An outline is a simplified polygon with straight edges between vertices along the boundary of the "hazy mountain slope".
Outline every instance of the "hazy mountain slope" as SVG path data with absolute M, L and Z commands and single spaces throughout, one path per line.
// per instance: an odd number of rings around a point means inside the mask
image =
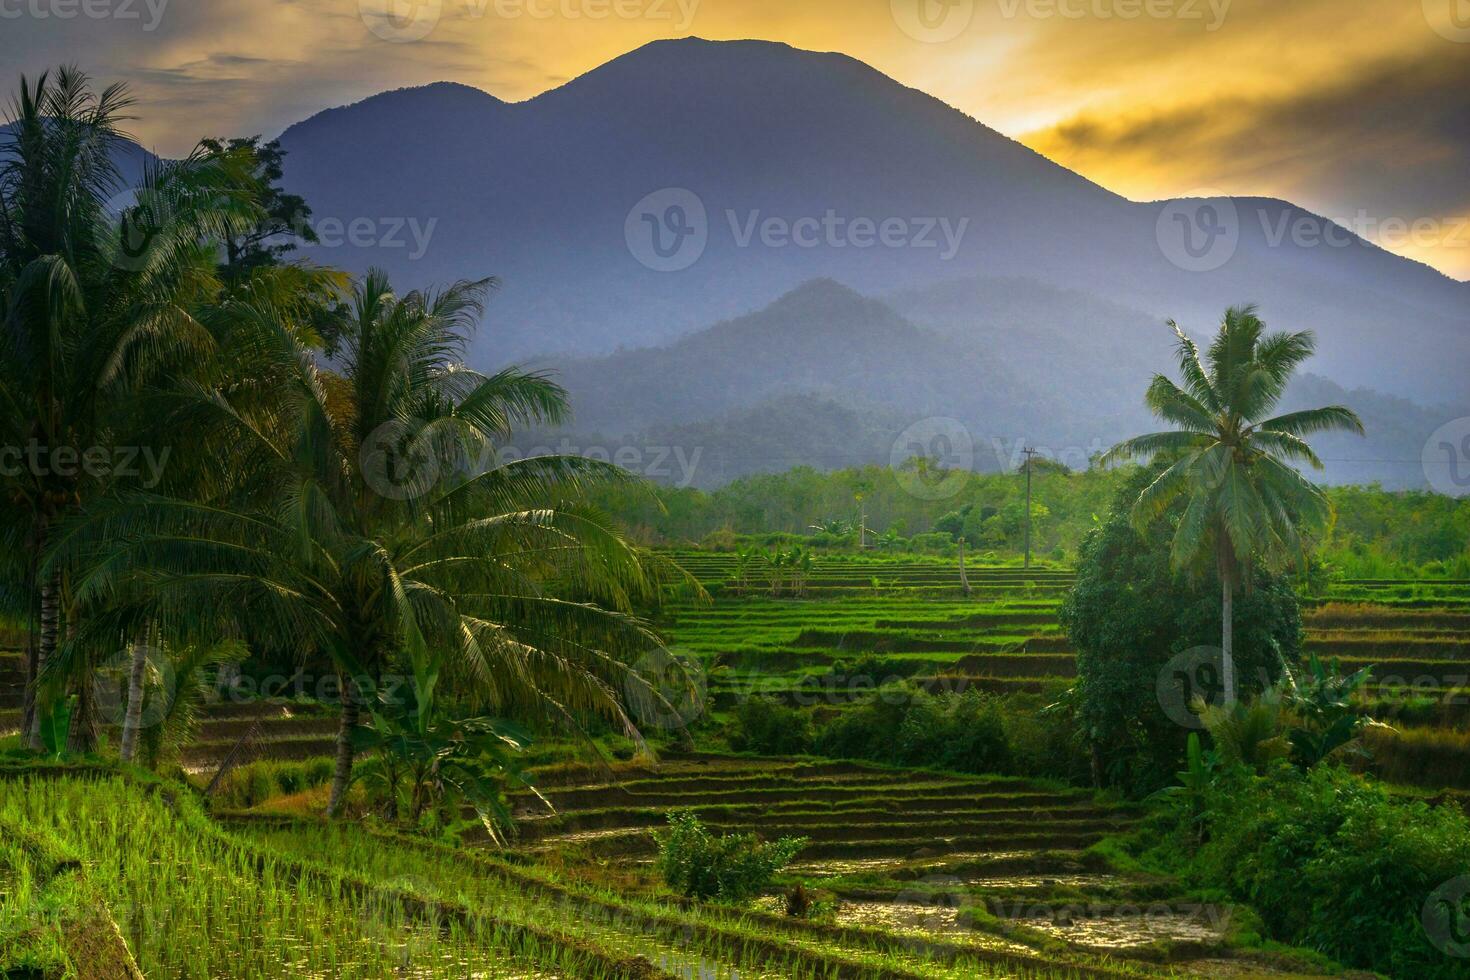
M 665 449 L 683 460 L 697 460 L 693 482 L 710 486 L 747 473 L 782 470 L 801 463 L 826 468 L 893 460 L 894 444 L 911 425 L 927 425 L 922 439 L 942 432 L 980 470 L 1013 465 L 1017 446 L 1028 445 L 1074 466 L 1127 436 L 1159 428 L 1142 401 L 1151 374 L 1173 371 L 1173 337 L 1157 318 L 1086 294 L 1019 279 L 980 279 L 902 294 L 890 300 L 927 328 L 828 279 L 805 284 L 760 312 L 716 325 L 663 347 L 624 351 L 605 357 L 546 364 L 570 390 L 576 412 L 574 446 L 631 447 L 638 460 Z M 1426 437 L 1454 411 L 1432 410 L 1366 389 L 1348 390 L 1313 373 L 1295 381 L 1281 410 L 1344 403 L 1362 414 L 1369 435 L 1321 435 L 1312 440 L 1328 464 L 1323 477 L 1332 482 L 1380 481 L 1395 488 L 1423 484 L 1418 457 Z M 688 467 L 665 470 L 657 477 L 689 478 Z
M 768 398 L 795 393 L 815 393 L 887 407 L 915 419 L 937 414 L 984 421 L 1009 429 L 1041 404 L 1041 399 L 1011 378 L 998 361 L 967 345 L 914 327 L 882 302 L 866 298 L 828 279 L 803 285 L 757 313 L 718 324 L 662 347 L 623 351 L 601 358 L 548 363 L 571 394 L 579 428 L 619 433 L 713 418 L 729 411 L 746 409 Z M 800 427 L 804 420 L 792 418 L 789 426 Z
M 1161 202 L 1131 204 L 958 112 L 843 55 L 804 52 L 777 43 L 684 40 L 649 44 L 538 98 L 512 105 L 466 87 L 446 84 L 390 93 L 312 117 L 286 131 L 288 186 L 306 196 L 319 215 L 376 230 L 312 250 L 316 258 L 356 269 L 380 264 L 411 285 L 494 273 L 505 281 L 476 356 L 487 364 L 541 352 L 597 353 L 660 342 L 763 306 L 805 280 L 825 276 L 868 292 L 887 293 L 981 275 L 1028 277 L 1190 323 L 1211 324 L 1227 304 L 1257 300 L 1275 322 L 1317 329 L 1323 338 L 1320 370 L 1350 385 L 1365 384 L 1425 400 L 1450 399 L 1463 385 L 1460 365 L 1470 361 L 1470 287 L 1342 233 L 1327 243 L 1328 223 L 1286 203 L 1253 198 L 1214 203 L 1232 211 L 1233 247 L 1219 268 L 1190 272 L 1170 236 L 1183 233 Z M 667 188 L 687 188 L 700 198 L 708 244 L 693 264 L 676 272 L 656 272 L 636 261 L 625 234 L 631 211 L 646 195 Z M 850 232 L 819 233 L 810 248 L 745 232 L 768 218 L 824 220 L 829 214 L 839 222 L 897 220 L 903 247 L 857 246 Z M 950 258 L 942 236 L 923 227 L 947 220 L 957 246 Z M 654 220 L 665 217 L 666 198 L 651 205 Z

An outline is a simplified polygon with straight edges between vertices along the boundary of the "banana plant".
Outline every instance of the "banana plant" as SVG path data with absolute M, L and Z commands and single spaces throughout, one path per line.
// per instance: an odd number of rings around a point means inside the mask
M 1277 690 L 1283 705 L 1297 722 L 1289 730 L 1293 761 L 1304 770 L 1314 767 L 1338 751 L 1353 745 L 1365 726 L 1387 727 L 1360 714 L 1352 704 L 1353 695 L 1367 683 L 1374 668 L 1370 665 L 1350 675 L 1344 675 L 1337 660 L 1325 665 L 1314 652 L 1304 669 L 1287 663 Z

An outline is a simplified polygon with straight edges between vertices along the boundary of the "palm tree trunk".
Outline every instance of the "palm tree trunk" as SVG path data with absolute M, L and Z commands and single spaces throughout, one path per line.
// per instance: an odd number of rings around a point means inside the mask
M 32 686 L 32 714 L 27 739 L 28 745 L 32 750 L 41 751 L 44 747 L 41 732 L 41 717 L 43 710 L 39 695 L 41 678 L 57 645 L 59 618 L 59 595 L 60 589 L 59 574 L 54 573 L 42 583 L 40 601 L 40 619 L 38 644 L 35 661 L 35 679 Z
M 133 646 L 128 688 L 126 712 L 124 718 L 120 749 L 121 762 L 131 763 L 135 757 L 139 731 L 141 726 L 144 691 L 144 679 L 147 661 L 149 628 L 146 622 Z
M 331 818 L 337 814 L 350 782 L 353 762 L 352 733 L 358 721 L 359 707 L 355 682 L 350 677 L 342 679 L 342 707 L 336 749 L 336 762 L 326 815 Z
M 972 595 L 972 590 L 968 578 L 965 563 L 965 542 L 963 537 L 960 537 L 958 545 L 959 549 L 958 555 L 959 559 L 959 576 L 964 595 L 968 597 Z
M 98 739 L 98 728 L 94 682 L 95 665 L 89 662 L 84 652 L 81 660 L 82 668 L 72 682 L 77 699 L 69 721 L 67 748 L 70 753 L 85 754 L 95 751 Z M 74 607 L 68 614 L 67 637 L 70 641 L 76 636 L 77 630 L 76 612 Z
M 1233 658 L 1233 576 L 1227 572 L 1222 573 L 1222 681 L 1224 700 L 1227 706 L 1235 702 L 1235 674 Z

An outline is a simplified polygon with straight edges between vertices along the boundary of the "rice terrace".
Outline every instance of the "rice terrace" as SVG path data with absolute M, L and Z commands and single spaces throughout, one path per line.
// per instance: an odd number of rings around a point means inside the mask
M 493 978 L 497 980 L 1470 979 L 1470 243 L 1464 239 L 1470 32 L 1454 0 L 1150 2 L 813 1 L 781 9 L 747 0 L 324 0 L 254 4 L 0 1 L 0 758 L 0 979 Z

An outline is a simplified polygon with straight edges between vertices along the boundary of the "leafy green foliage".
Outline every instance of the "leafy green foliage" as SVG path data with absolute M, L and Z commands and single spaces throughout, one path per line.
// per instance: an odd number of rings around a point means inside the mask
M 1305 769 L 1317 765 L 1339 750 L 1352 744 L 1365 726 L 1371 724 L 1353 705 L 1353 695 L 1367 683 L 1373 671 L 1373 667 L 1366 667 L 1350 675 L 1343 675 L 1337 662 L 1326 665 L 1312 652 L 1305 668 L 1288 665 L 1279 686 L 1281 701 L 1296 720 L 1289 733 L 1294 760 Z
M 771 698 L 757 696 L 743 700 L 734 710 L 734 725 L 730 738 L 731 747 L 738 751 L 770 755 L 799 755 L 811 751 L 810 712 L 786 706 Z
M 1219 887 L 1257 910 L 1272 938 L 1321 951 L 1345 963 L 1398 977 L 1435 978 L 1464 977 L 1464 964 L 1432 946 L 1420 918 L 1426 902 L 1438 886 L 1470 871 L 1470 818 L 1454 807 L 1393 800 L 1382 789 L 1336 766 L 1323 766 L 1305 773 L 1283 766 L 1260 778 L 1240 773 L 1220 781 L 1209 794 L 1206 844 L 1186 862 L 1185 872 L 1200 887 Z
M 775 873 L 785 867 L 807 843 L 805 838 L 783 838 L 767 844 L 753 834 L 712 836 L 692 810 L 670 812 L 668 831 L 659 837 L 658 868 L 667 884 L 687 897 L 705 900 L 712 899 L 734 903 L 744 902 L 758 894 L 768 886 Z
M 1264 772 L 1275 763 L 1288 757 L 1292 751 L 1292 744 L 1284 732 L 1279 702 L 1274 698 L 1262 697 L 1248 701 L 1236 701 L 1224 706 L 1199 706 L 1197 712 L 1209 732 L 1220 760 L 1228 765 L 1245 768 L 1257 773 Z
M 908 687 L 890 686 L 839 714 L 815 735 L 813 746 L 816 753 L 835 758 L 864 759 L 894 765 L 929 767 L 976 774 L 1044 775 L 1059 778 L 1075 778 L 1083 769 L 1071 731 L 1071 720 L 1057 714 L 1042 713 L 1039 699 L 1019 696 L 1008 698 L 975 691 L 933 695 Z
M 1175 656 L 1196 647 L 1218 644 L 1221 622 L 1218 579 L 1210 571 L 1194 577 L 1175 571 L 1170 560 L 1172 536 L 1187 504 L 1179 499 L 1140 534 L 1129 519 L 1132 503 L 1157 470 L 1137 472 L 1119 489 L 1112 514 L 1083 541 L 1074 589 L 1062 605 L 1060 618 L 1077 651 L 1076 717 L 1083 736 L 1096 748 L 1101 778 L 1136 793 L 1149 793 L 1169 783 L 1184 754 L 1187 732 L 1161 708 L 1155 682 Z M 1298 599 L 1284 578 L 1259 565 L 1250 569 L 1251 589 L 1235 599 L 1235 651 L 1242 698 L 1261 693 L 1274 683 L 1284 660 L 1293 661 L 1300 656 L 1301 626 Z

